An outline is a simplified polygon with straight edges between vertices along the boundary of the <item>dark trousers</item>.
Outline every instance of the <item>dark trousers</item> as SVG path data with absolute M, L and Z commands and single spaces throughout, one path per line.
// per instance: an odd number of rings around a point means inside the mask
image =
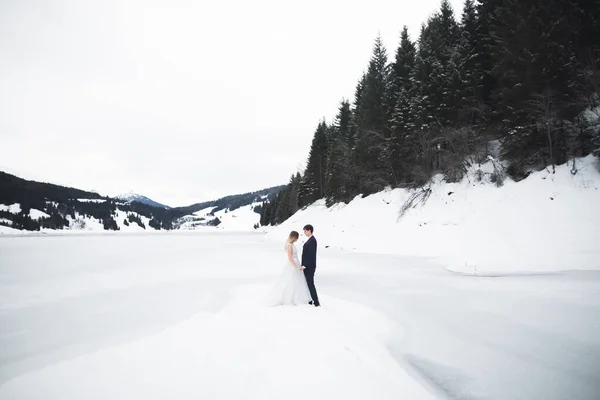
M 318 298 L 316 289 L 314 284 L 314 280 L 315 270 L 316 269 L 308 267 L 304 269 L 304 272 L 309 290 L 312 299 L 315 306 L 321 305 L 320 304 Z

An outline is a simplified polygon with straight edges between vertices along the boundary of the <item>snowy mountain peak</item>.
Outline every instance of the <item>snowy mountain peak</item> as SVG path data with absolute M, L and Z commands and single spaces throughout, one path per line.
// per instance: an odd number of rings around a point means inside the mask
M 166 209 L 170 209 L 171 207 L 157 202 L 145 196 L 136 193 L 132 191 L 116 196 L 115 198 L 129 203 L 134 201 L 149 205 L 156 207 L 161 207 Z

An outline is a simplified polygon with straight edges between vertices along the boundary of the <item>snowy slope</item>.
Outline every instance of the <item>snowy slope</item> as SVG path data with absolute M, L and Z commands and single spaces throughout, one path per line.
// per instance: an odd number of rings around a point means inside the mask
M 235 210 L 226 212 L 222 210 L 216 213 L 215 216 L 218 217 L 221 222 L 217 227 L 218 229 L 230 231 L 250 231 L 254 230 L 254 225 L 260 222 L 260 215 L 252 210 L 262 203 L 254 203 L 239 208 Z
M 29 213 L 29 217 L 35 220 L 42 218 L 46 218 L 50 217 L 50 215 L 42 211 L 32 208 Z
M 215 216 L 211 214 L 212 210 L 217 207 L 208 207 L 197 211 L 192 214 L 184 216 L 178 219 L 175 223 L 178 229 L 187 230 L 201 229 L 206 228 L 209 221 L 214 220 Z
M 209 224 L 217 219 L 221 222 L 215 227 L 220 230 L 233 231 L 253 231 L 255 224 L 259 223 L 260 219 L 260 215 L 252 210 L 256 207 L 262 204 L 257 202 L 236 209 L 232 211 L 228 209 L 220 210 L 213 213 L 213 210 L 217 207 L 209 207 L 198 211 L 186 216 L 179 218 L 176 224 L 183 230 L 193 230 L 197 229 L 204 230 L 209 228 L 213 229 L 215 228 Z
M 68 216 L 66 217 L 69 222 L 69 227 L 62 231 L 79 231 L 98 232 L 104 230 L 103 225 L 100 221 L 94 218 L 81 215 L 76 212 L 75 214 L 75 218 Z M 42 232 L 51 231 L 55 231 L 53 230 L 42 229 Z
M 445 183 L 440 176 L 435 177 L 428 187 L 429 191 L 396 189 L 387 191 L 328 208 L 320 201 L 296 214 L 283 224 L 270 230 L 267 237 L 271 240 L 283 241 L 291 229 L 300 231 L 306 223 L 315 225 L 315 235 L 321 245 L 362 252 L 367 252 L 436 257 L 450 270 L 471 274 L 494 274 L 517 271 L 522 272 L 600 269 L 600 247 L 598 243 L 598 230 L 600 226 L 600 176 L 597 159 L 590 156 L 577 160 L 578 172 L 574 175 L 570 172 L 571 164 L 557 167 L 555 175 L 546 170 L 533 173 L 520 183 L 507 179 L 502 187 L 498 188 L 489 181 L 494 166 L 490 163 L 481 166 L 482 174 L 477 173 L 479 167 L 473 166 L 461 183 Z M 401 216 L 403 207 L 407 211 Z
M 150 218 L 132 212 L 128 212 L 117 209 L 115 219 L 119 227 L 120 231 L 127 232 L 133 232 L 154 231 L 155 229 L 149 226 Z M 137 223 L 128 221 L 128 225 L 124 222 L 130 214 L 132 214 L 137 217 L 140 218 L 144 226 L 142 227 Z
M 106 231 L 101 221 L 92 217 L 85 216 L 75 213 L 75 218 L 67 216 L 70 226 L 62 232 L 69 231 L 72 232 L 92 232 L 97 233 L 101 232 L 105 233 L 128 232 L 136 232 L 155 231 L 155 229 L 149 226 L 150 219 L 137 213 L 122 211 L 124 210 L 117 209 L 114 218 L 120 231 Z M 145 227 L 146 228 L 140 226 L 135 222 L 128 222 L 128 226 L 124 222 L 130 214 L 141 219 Z M 42 232 L 47 233 L 61 232 L 59 231 L 48 229 L 42 229 Z

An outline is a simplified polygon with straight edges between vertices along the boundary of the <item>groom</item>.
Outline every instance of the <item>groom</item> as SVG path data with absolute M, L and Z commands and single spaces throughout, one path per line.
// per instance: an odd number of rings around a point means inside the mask
M 316 269 L 316 264 L 317 242 L 313 234 L 313 225 L 306 225 L 303 229 L 305 235 L 309 238 L 303 246 L 302 259 L 302 265 L 304 268 L 304 272 L 312 300 L 309 304 L 319 307 L 320 305 L 314 283 L 314 276 Z

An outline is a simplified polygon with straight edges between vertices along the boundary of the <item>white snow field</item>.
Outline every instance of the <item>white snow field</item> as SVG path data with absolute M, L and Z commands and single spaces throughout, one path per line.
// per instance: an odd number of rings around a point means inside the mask
M 600 271 L 578 271 L 577 263 L 563 267 L 572 271 L 527 274 L 505 274 L 494 278 L 449 272 L 440 258 L 348 251 L 326 246 L 315 224 L 319 247 L 316 283 L 323 307 L 265 307 L 261 302 L 286 261 L 282 249 L 285 238 L 254 233 L 185 232 L 20 236 L 0 236 L 0 399 L 312 399 L 600 399 Z

